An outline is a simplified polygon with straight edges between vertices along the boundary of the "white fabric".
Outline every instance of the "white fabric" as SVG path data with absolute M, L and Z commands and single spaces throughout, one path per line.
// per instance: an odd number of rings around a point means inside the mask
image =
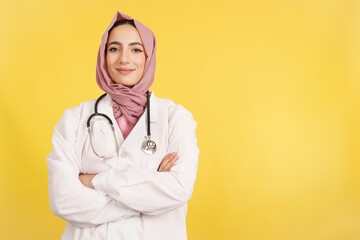
M 61 240 L 87 240 L 92 239 L 125 240 L 182 240 L 187 239 L 185 221 L 187 210 L 187 201 L 191 198 L 197 171 L 199 151 L 195 131 L 197 125 L 190 112 L 180 105 L 177 105 L 170 100 L 157 98 L 153 93 L 150 98 L 151 126 L 152 139 L 157 143 L 157 152 L 152 155 L 145 154 L 141 149 L 141 145 L 147 133 L 146 128 L 146 110 L 143 114 L 125 141 L 114 118 L 111 102 L 111 97 L 108 95 L 100 101 L 98 111 L 107 115 L 113 121 L 119 148 L 119 156 L 100 161 L 93 152 L 90 145 L 86 124 L 88 118 L 94 111 L 94 106 L 96 99 L 82 103 L 78 106 L 65 110 L 60 122 L 56 125 L 52 140 L 53 148 L 47 159 L 49 174 L 49 189 L 50 207 L 54 214 L 68 222 Z M 115 141 L 110 126 L 104 118 L 97 117 L 91 121 L 92 131 L 92 137 L 95 149 L 100 154 L 106 154 L 115 151 Z M 176 151 L 179 159 L 169 172 L 157 172 L 158 166 L 165 155 Z M 83 186 L 78 177 L 79 173 L 99 174 L 92 180 L 95 190 Z

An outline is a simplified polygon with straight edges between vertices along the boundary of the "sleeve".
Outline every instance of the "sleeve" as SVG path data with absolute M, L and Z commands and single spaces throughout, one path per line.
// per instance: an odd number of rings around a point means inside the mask
M 59 122 L 56 126 L 53 134 L 52 141 L 53 146 L 52 151 L 46 159 L 48 167 L 49 195 L 50 207 L 53 213 L 68 222 L 78 227 L 91 227 L 108 222 L 120 219 L 124 217 L 131 216 L 140 215 L 140 213 L 128 208 L 123 204 L 108 196 L 100 194 L 95 190 L 84 186 L 79 179 L 80 166 L 80 162 L 75 153 L 75 147 L 78 125 L 79 110 L 77 107 L 72 109 L 67 109 Z
M 190 198 L 192 194 L 197 172 L 199 151 L 195 131 L 197 124 L 193 119 L 191 113 L 179 105 L 177 110 L 170 116 L 169 123 L 169 135 L 167 152 L 177 152 L 178 159 L 174 167 L 168 172 L 160 172 L 149 169 L 138 168 L 129 166 L 119 170 L 112 169 L 108 171 L 100 173 L 93 178 L 92 183 L 98 191 L 105 193 L 129 207 L 144 214 L 153 215 L 157 215 L 171 211 L 184 205 Z

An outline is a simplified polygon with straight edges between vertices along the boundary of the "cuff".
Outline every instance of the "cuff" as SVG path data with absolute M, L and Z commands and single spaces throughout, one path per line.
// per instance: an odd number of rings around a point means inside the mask
M 107 172 L 102 172 L 98 174 L 92 179 L 92 183 L 96 191 L 101 194 L 106 196 L 109 194 L 106 191 L 107 188 L 106 179 Z

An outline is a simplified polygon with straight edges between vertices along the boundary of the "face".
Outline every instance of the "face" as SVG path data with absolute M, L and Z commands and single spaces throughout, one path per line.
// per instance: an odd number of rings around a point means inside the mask
M 112 29 L 108 38 L 107 47 L 106 59 L 107 63 L 107 68 L 111 78 L 115 82 L 131 88 L 133 86 L 139 82 L 143 75 L 146 57 L 142 41 L 137 31 L 133 26 L 128 24 L 123 24 L 125 25 L 120 25 Z

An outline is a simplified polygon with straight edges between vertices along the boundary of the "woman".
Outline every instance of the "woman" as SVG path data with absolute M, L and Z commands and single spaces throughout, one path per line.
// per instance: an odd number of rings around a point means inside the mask
M 199 152 L 195 132 L 196 124 L 190 112 L 170 100 L 158 98 L 148 91 L 154 80 L 156 44 L 155 38 L 151 30 L 136 20 L 118 11 L 103 36 L 98 55 L 96 73 L 98 86 L 107 94 L 97 101 L 96 99 L 82 103 L 78 106 L 65 110 L 60 122 L 56 125 L 53 136 L 53 148 L 47 159 L 49 174 L 49 189 L 50 207 L 54 214 L 68 222 L 61 239 L 98 239 L 126 239 L 130 240 L 143 239 L 169 240 L 186 239 L 186 222 L 187 202 L 191 197 L 196 176 Z M 94 111 L 106 115 L 94 116 L 89 120 Z M 149 146 L 143 142 L 150 139 Z

